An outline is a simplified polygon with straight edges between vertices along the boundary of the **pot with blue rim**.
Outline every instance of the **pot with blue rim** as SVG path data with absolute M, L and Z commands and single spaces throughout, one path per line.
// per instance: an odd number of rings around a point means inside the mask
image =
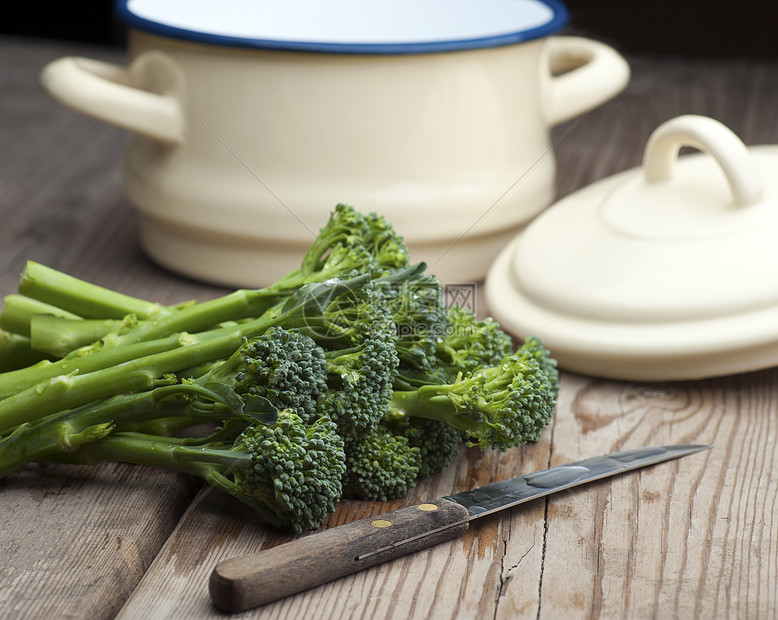
M 389 0 L 367 3 L 357 0 L 227 0 L 217 3 L 170 0 L 120 0 L 117 13 L 128 26 L 129 64 L 124 67 L 79 57 L 60 58 L 46 67 L 40 77 L 46 90 L 65 105 L 133 132 L 124 161 L 125 192 L 140 214 L 141 246 L 159 263 L 192 277 L 237 286 L 260 286 L 295 268 L 337 202 L 385 215 L 406 238 L 414 260 L 424 260 L 443 281 L 482 279 L 500 248 L 554 199 L 555 165 L 549 138 L 549 128 L 604 102 L 622 90 L 630 76 L 626 62 L 612 48 L 586 38 L 552 36 L 567 24 L 567 10 L 555 0 Z M 555 76 L 555 68 L 573 68 Z

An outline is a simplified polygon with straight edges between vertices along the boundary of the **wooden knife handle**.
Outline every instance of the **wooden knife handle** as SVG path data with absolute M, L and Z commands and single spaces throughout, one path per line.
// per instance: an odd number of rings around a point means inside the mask
M 428 502 L 414 505 L 305 536 L 279 546 L 252 554 L 224 560 L 217 565 L 211 575 L 209 589 L 214 604 L 223 611 L 238 612 L 262 605 L 419 550 L 451 539 L 463 533 L 468 527 L 468 510 L 451 500 L 441 498 Z

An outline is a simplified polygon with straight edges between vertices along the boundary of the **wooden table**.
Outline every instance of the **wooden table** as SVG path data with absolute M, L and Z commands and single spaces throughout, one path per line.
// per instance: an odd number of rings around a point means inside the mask
M 778 372 L 770 370 L 706 381 L 651 384 L 611 381 L 564 373 L 556 418 L 540 442 L 504 454 L 467 449 L 447 471 L 413 488 L 408 503 L 618 449 L 658 443 L 714 443 L 714 450 L 538 501 L 476 522 L 462 538 L 244 614 L 253 618 L 466 618 L 767 617 L 778 605 L 777 467 Z M 31 467 L 0 482 L 0 615 L 5 618 L 208 618 L 220 616 L 208 598 L 206 581 L 217 560 L 282 543 L 285 537 L 256 523 L 250 510 L 186 477 L 130 465 L 109 464 L 93 469 L 71 466 Z M 0 45 L 0 294 L 13 293 L 23 263 L 31 258 L 99 284 L 165 303 L 213 297 L 225 290 L 185 279 L 150 262 L 138 249 L 135 214 L 121 194 L 120 162 L 125 133 L 62 108 L 39 89 L 36 76 L 47 61 L 72 53 L 122 62 L 122 53 L 101 48 L 5 38 Z M 747 144 L 778 142 L 778 64 L 771 62 L 632 57 L 633 78 L 625 94 L 556 131 L 560 196 L 617 171 L 638 165 L 647 136 L 660 122 L 682 113 L 706 114 L 727 123 Z M 326 527 L 375 514 L 405 503 L 343 502 Z

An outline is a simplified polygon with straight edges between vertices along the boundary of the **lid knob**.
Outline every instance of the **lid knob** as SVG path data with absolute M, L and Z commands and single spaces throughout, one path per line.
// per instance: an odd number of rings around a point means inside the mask
M 708 117 L 693 115 L 682 115 L 660 125 L 651 135 L 644 151 L 643 166 L 646 183 L 668 182 L 682 146 L 689 146 L 710 154 L 718 163 L 726 176 L 735 205 L 739 207 L 751 206 L 760 202 L 763 197 L 762 179 L 753 162 L 747 148 L 734 132 L 720 122 Z

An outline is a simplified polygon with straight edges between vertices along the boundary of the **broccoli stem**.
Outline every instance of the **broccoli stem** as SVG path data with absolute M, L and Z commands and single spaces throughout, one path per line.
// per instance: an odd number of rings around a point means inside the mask
M 29 330 L 32 338 L 32 345 L 35 349 L 62 357 L 74 352 L 81 357 L 109 347 L 113 348 L 162 338 L 178 332 L 198 332 L 214 328 L 221 323 L 259 317 L 280 304 L 284 297 L 264 291 L 239 290 L 226 296 L 205 302 L 184 307 L 157 320 L 138 322 L 114 319 L 69 320 L 50 316 L 35 316 L 31 318 Z
M 163 316 L 176 310 L 160 304 L 129 296 L 79 279 L 33 261 L 28 261 L 22 273 L 18 288 L 20 294 L 51 305 L 86 318 L 109 318 L 120 319 L 129 314 L 134 314 L 140 319 L 148 320 Z
M 0 374 L 0 401 L 46 380 L 76 372 L 80 374 L 90 373 L 140 358 L 184 347 L 202 343 L 207 340 L 233 335 L 249 337 L 263 333 L 263 327 L 274 325 L 274 320 L 261 317 L 256 320 L 193 334 L 183 333 L 174 333 L 166 337 L 118 346 L 111 346 L 84 356 L 74 354 L 53 362 L 45 362 Z M 217 360 L 194 358 L 184 367 L 169 371 L 174 372 Z
M 111 334 L 110 340 L 101 343 L 95 348 L 78 351 L 79 355 L 87 354 L 106 346 L 117 347 L 160 338 L 179 332 L 196 332 L 213 328 L 221 323 L 259 317 L 279 309 L 287 298 L 308 280 L 317 281 L 319 277 L 309 276 L 295 271 L 271 286 L 260 289 L 240 289 L 226 295 L 200 303 L 186 305 L 152 320 L 147 320 L 116 333 L 127 322 L 118 321 L 114 323 L 109 320 L 102 325 L 96 322 L 89 325 L 80 325 L 75 322 L 57 321 L 51 318 L 42 319 L 36 317 L 31 327 L 32 316 L 20 317 L 14 324 L 15 330 L 25 330 L 25 335 L 33 334 L 33 345 L 36 349 L 63 357 L 74 350 L 90 345 Z
M 52 305 L 18 294 L 10 294 L 5 297 L 3 307 L 0 313 L 0 328 L 10 332 L 29 337 L 31 333 L 31 321 L 34 316 L 41 315 L 47 315 L 76 320 L 81 320 L 79 316 Z
M 0 375 L 0 393 L 8 395 L 0 401 L 0 434 L 19 424 L 30 422 L 52 413 L 82 405 L 124 392 L 132 392 L 151 389 L 163 375 L 228 357 L 240 347 L 244 339 L 262 335 L 272 326 L 300 327 L 306 324 L 312 312 L 321 311 L 321 302 L 344 292 L 364 285 L 371 277 L 364 275 L 347 280 L 320 284 L 306 290 L 301 290 L 291 299 L 287 308 L 273 317 L 264 317 L 195 335 L 177 334 L 164 339 L 107 349 L 103 352 L 36 366 Z M 45 377 L 31 383 L 30 378 Z
M 111 341 L 110 346 L 121 346 L 156 339 L 180 332 L 197 332 L 212 328 L 221 323 L 249 318 L 261 317 L 274 307 L 278 307 L 288 296 L 266 289 L 251 290 L 241 289 L 227 295 L 181 309 L 156 320 L 141 324 L 125 333 L 119 335 Z
M 290 312 L 279 313 L 277 318 L 263 317 L 240 324 L 201 332 L 195 335 L 174 333 L 166 337 L 129 344 L 110 346 L 87 355 L 78 355 L 78 351 L 69 356 L 55 362 L 47 362 L 0 374 L 0 399 L 4 399 L 44 381 L 76 371 L 80 374 L 89 373 L 136 359 L 217 338 L 227 335 L 235 335 L 249 337 L 263 333 L 263 328 L 276 324 L 276 320 L 288 318 Z M 213 361 L 218 358 L 201 360 L 197 358 L 185 366 L 168 372 L 173 372 Z M 300 308 L 292 308 L 292 313 Z
M 98 441 L 114 431 L 130 430 L 141 427 L 145 422 L 161 422 L 163 426 L 170 421 L 177 422 L 177 430 L 209 422 L 223 422 L 228 417 L 223 408 L 208 410 L 190 408 L 187 396 L 192 394 L 216 401 L 220 399 L 219 395 L 206 388 L 191 384 L 174 384 L 134 394 L 122 394 L 78 408 L 55 413 L 33 422 L 17 426 L 7 436 L 0 439 L 0 478 L 19 470 L 28 463 L 41 460 L 56 454 L 72 452 L 84 444 Z
M 67 463 L 92 465 L 107 461 L 115 461 L 156 467 L 196 476 L 252 507 L 259 512 L 263 521 L 271 526 L 280 527 L 284 524 L 274 512 L 268 509 L 264 502 L 257 498 L 257 491 L 251 497 L 242 492 L 237 484 L 224 475 L 233 468 L 242 469 L 249 467 L 251 460 L 249 455 L 222 444 L 210 445 L 199 440 L 198 445 L 188 445 L 174 438 L 161 438 L 153 435 L 131 432 L 115 433 L 99 441 L 81 446 L 76 452 L 59 454 L 54 460 Z
M 0 374 L 0 404 L 6 399 L 38 384 L 62 375 L 77 373 L 82 375 L 121 364 L 139 358 L 145 358 L 152 355 L 188 346 L 221 336 L 235 330 L 226 328 L 194 335 L 184 334 L 175 334 L 165 338 L 117 348 L 111 348 L 83 357 L 65 358 L 54 362 L 44 361 L 29 367 L 25 367 Z M 188 363 L 187 367 L 198 365 Z
M 394 392 L 387 412 L 384 416 L 386 420 L 399 420 L 409 417 L 429 419 L 444 423 L 456 429 L 469 433 L 477 431 L 482 424 L 461 414 L 449 395 L 450 385 L 424 385 L 415 390 Z
M 172 349 L 137 358 L 82 374 L 65 374 L 52 377 L 0 401 L 0 434 L 19 424 L 33 421 L 51 413 L 80 406 L 96 400 L 107 398 L 114 395 L 152 389 L 163 375 L 206 362 L 227 357 L 241 345 L 243 338 L 264 332 L 268 325 L 261 322 L 216 338 L 211 337 Z
M 10 333 L 0 329 L 0 373 L 3 373 L 27 367 L 45 360 L 48 362 L 46 355 L 32 349 L 30 339 L 15 333 Z
M 43 422 L 35 425 L 23 425 L 15 429 L 14 433 L 0 441 L 0 479 L 25 467 L 28 463 L 35 462 L 52 455 L 73 451 L 83 444 L 93 442 L 103 438 L 111 432 L 113 426 L 109 421 L 89 426 L 82 426 L 75 422 L 58 419 L 56 423 Z
M 284 303 L 304 286 L 322 283 L 326 278 L 324 273 L 301 268 L 288 274 L 272 285 L 259 289 L 240 289 L 221 297 L 184 308 L 156 320 L 143 323 L 112 340 L 109 346 L 119 346 L 159 338 L 182 331 L 195 332 L 211 328 L 225 322 L 265 317 L 272 318 L 280 314 Z M 418 270 L 417 265 L 413 269 Z
M 109 334 L 118 332 L 126 325 L 125 321 L 114 319 L 73 319 L 54 316 L 46 314 L 31 316 L 29 327 L 30 331 L 31 345 L 35 350 L 61 358 L 75 349 L 92 344 Z

